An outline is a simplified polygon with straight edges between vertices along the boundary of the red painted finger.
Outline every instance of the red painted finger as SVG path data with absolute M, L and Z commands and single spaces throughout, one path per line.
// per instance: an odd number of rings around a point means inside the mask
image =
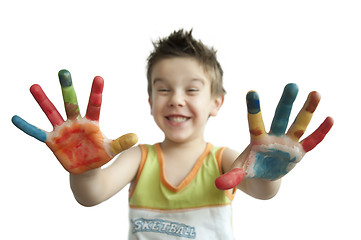
M 319 128 L 315 130 L 312 134 L 302 141 L 301 142 L 302 145 L 305 152 L 309 152 L 310 151 L 314 148 L 321 142 L 332 127 L 334 122 L 332 118 L 331 117 L 327 117 L 323 123 L 319 126 Z
M 101 106 L 102 100 L 102 95 L 104 83 L 104 79 L 98 76 L 94 78 L 91 91 L 89 100 L 86 114 L 86 118 L 90 120 L 97 121 L 99 120 Z
M 233 169 L 225 174 L 224 174 L 216 179 L 215 182 L 216 187 L 221 190 L 226 190 L 231 189 L 237 186 L 242 180 L 245 174 L 245 173 L 242 169 L 238 168 L 235 168 Z
M 307 127 L 311 120 L 312 116 L 318 105 L 321 99 L 320 94 L 315 91 L 314 91 L 309 94 L 304 106 L 303 107 L 297 116 L 294 123 L 292 125 L 289 129 L 287 133 L 288 136 L 297 141 L 300 139 L 306 130 Z
M 56 125 L 60 125 L 65 122 L 64 121 L 62 117 L 55 107 L 45 94 L 40 86 L 40 85 L 35 84 L 31 86 L 30 90 L 33 96 L 41 108 L 48 118 L 51 123 L 55 128 Z

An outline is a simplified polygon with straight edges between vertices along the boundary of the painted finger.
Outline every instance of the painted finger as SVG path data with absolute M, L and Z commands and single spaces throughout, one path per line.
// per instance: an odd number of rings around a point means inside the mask
M 63 70 L 59 71 L 58 76 L 60 81 L 62 92 L 64 103 L 66 113 L 69 120 L 73 120 L 79 118 L 80 118 L 80 113 L 77 99 L 76 94 L 74 89 L 70 72 L 66 70 Z
M 215 180 L 215 184 L 218 189 L 222 190 L 226 190 L 231 189 L 237 186 L 242 180 L 245 174 L 245 172 L 240 168 L 235 168 L 225 174 L 222 175 Z
M 290 83 L 292 84 L 287 84 L 284 90 L 281 98 L 276 109 L 274 117 L 271 126 L 270 134 L 273 135 L 279 136 L 284 134 L 286 130 L 288 123 L 293 103 L 296 97 L 298 92 L 298 88 L 296 84 Z
M 313 114 L 316 109 L 318 104 L 320 100 L 320 94 L 314 91 L 309 94 L 304 106 L 303 107 L 296 118 L 295 121 L 290 128 L 287 133 L 287 135 L 291 138 L 295 140 L 299 140 L 306 130 L 306 129 L 308 125 L 311 120 Z
M 332 127 L 334 122 L 334 121 L 331 117 L 327 117 L 324 122 L 320 125 L 318 129 L 317 129 L 309 136 L 302 141 L 301 140 L 301 144 L 305 152 L 309 152 L 310 151 L 314 148 L 321 142 Z
M 260 107 L 259 97 L 257 93 L 255 91 L 251 91 L 246 95 L 248 114 L 248 119 L 249 129 L 252 141 L 266 134 L 265 128 L 264 124 Z
M 50 100 L 47 97 L 40 86 L 40 85 L 35 84 L 31 86 L 30 90 L 33 96 L 43 111 L 46 115 L 53 126 L 54 127 L 58 125 L 60 125 L 65 122 L 64 121 L 62 117 Z
M 102 100 L 102 94 L 104 83 L 104 79 L 98 76 L 94 78 L 91 91 L 88 105 L 86 114 L 86 118 L 90 120 L 97 121 L 99 120 L 100 111 Z
M 110 144 L 110 149 L 113 154 L 116 155 L 121 152 L 127 149 L 128 149 L 137 143 L 138 139 L 137 135 L 133 133 L 129 133 L 122 136 L 117 139 L 112 141 Z
M 12 117 L 12 123 L 18 128 L 28 135 L 33 137 L 42 142 L 45 142 L 47 138 L 47 135 L 45 131 L 41 130 L 34 126 L 30 124 L 24 120 L 20 117 L 16 115 Z

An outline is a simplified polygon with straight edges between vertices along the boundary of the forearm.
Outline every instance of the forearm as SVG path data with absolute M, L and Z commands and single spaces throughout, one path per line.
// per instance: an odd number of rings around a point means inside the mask
M 273 181 L 271 181 L 260 179 L 256 179 L 246 178 L 242 180 L 242 182 L 236 187 L 239 189 L 243 191 L 249 195 L 258 199 L 265 200 L 271 199 L 272 198 L 276 195 L 279 190 L 281 183 L 281 179 Z
M 141 159 L 141 150 L 138 146 L 127 150 L 118 155 L 118 157 L 113 161 L 111 165 L 105 168 L 94 169 L 78 175 L 70 174 L 70 184 L 75 198 L 81 205 L 88 206 L 94 206 L 108 199 L 114 195 L 135 179 Z
M 237 187 L 237 188 L 241 190 L 247 194 L 256 198 L 265 200 L 274 197 L 277 193 L 280 187 L 281 179 L 273 181 L 264 180 L 264 179 L 249 178 L 245 177 Z M 223 169 L 227 172 L 234 168 L 243 168 L 249 154 L 251 147 L 250 145 L 239 155 L 236 151 L 228 150 L 223 153 Z
M 70 185 L 75 198 L 81 205 L 88 206 L 92 206 L 96 205 L 105 200 L 106 199 L 101 199 L 101 196 L 104 196 L 104 188 L 105 184 L 101 173 L 102 170 L 100 169 L 94 169 L 86 172 L 82 174 L 70 174 Z

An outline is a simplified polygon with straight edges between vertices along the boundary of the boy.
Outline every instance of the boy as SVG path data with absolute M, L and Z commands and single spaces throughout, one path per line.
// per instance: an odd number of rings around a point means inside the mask
M 258 96 L 254 91 L 247 94 L 247 101 L 251 143 L 242 154 L 228 148 L 214 147 L 203 139 L 205 126 L 209 117 L 216 116 L 223 103 L 225 92 L 222 85 L 222 69 L 216 58 L 216 51 L 193 38 L 191 33 L 180 30 L 154 44 L 155 49 L 148 58 L 148 84 L 149 102 L 154 120 L 163 132 L 165 137 L 163 141 L 154 145 L 141 145 L 127 150 L 120 154 L 110 166 L 104 169 L 100 168 L 120 152 L 134 145 L 138 138 L 133 134 L 129 134 L 112 141 L 105 138 L 100 131 L 98 125 L 103 84 L 103 79 L 97 76 L 94 80 L 85 118 L 81 118 L 69 71 L 63 70 L 59 73 L 68 121 L 64 121 L 38 85 L 33 85 L 30 90 L 54 127 L 54 132 L 47 133 L 27 123 L 17 116 L 13 116 L 13 123 L 28 134 L 47 144 L 70 175 L 71 188 L 77 201 L 84 206 L 93 206 L 106 200 L 131 183 L 129 197 L 129 216 L 130 220 L 129 239 L 233 239 L 231 223 L 231 204 L 236 187 L 255 198 L 264 199 L 272 198 L 277 192 L 280 186 L 281 177 L 288 173 L 301 158 L 321 141 L 332 125 L 332 119 L 328 118 L 311 136 L 299 143 L 298 140 L 302 135 L 319 101 L 319 95 L 315 92 L 311 93 L 304 107 L 285 136 L 285 130 L 292 105 L 297 93 L 297 87 L 293 84 L 287 85 L 275 115 L 270 134 L 265 132 L 260 110 Z

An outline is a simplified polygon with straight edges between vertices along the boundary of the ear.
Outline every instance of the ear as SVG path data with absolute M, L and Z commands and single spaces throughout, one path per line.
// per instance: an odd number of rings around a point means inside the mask
M 211 110 L 210 115 L 211 116 L 215 116 L 219 113 L 218 112 L 222 106 L 224 101 L 224 95 L 222 95 L 220 96 L 215 97 L 211 100 L 213 101 Z

